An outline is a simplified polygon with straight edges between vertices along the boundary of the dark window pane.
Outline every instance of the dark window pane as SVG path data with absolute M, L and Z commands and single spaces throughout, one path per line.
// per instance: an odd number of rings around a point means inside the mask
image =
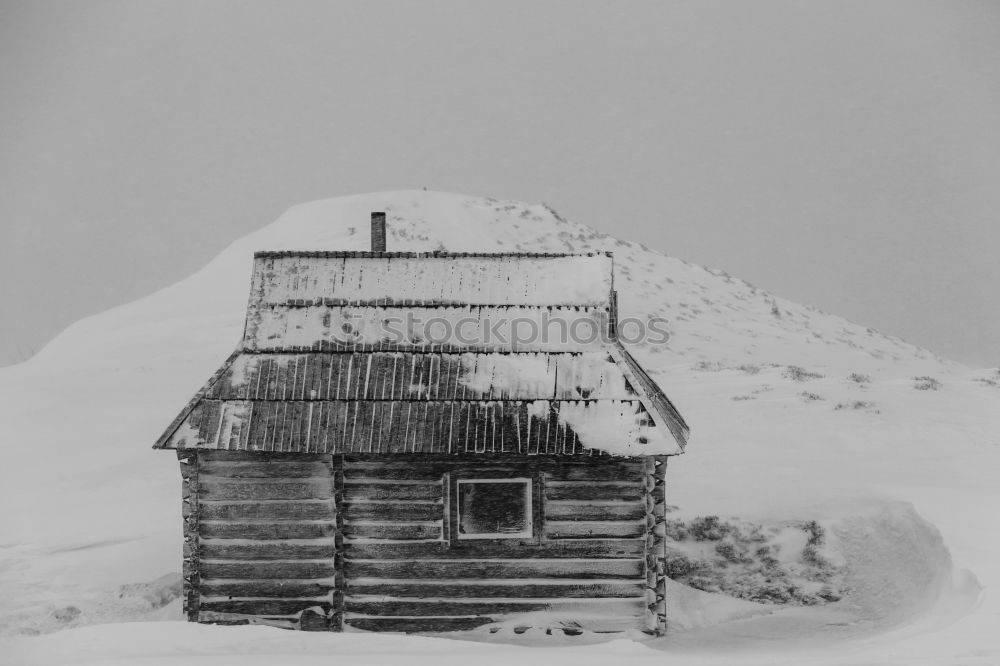
M 458 487 L 459 515 L 459 535 L 481 535 L 530 534 L 530 511 L 527 481 L 481 482 L 459 482 Z

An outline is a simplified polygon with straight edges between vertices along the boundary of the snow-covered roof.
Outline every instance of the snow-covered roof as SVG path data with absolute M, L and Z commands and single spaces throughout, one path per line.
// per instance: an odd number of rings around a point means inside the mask
M 240 346 L 157 441 L 155 448 L 368 453 L 510 453 L 580 455 L 669 455 L 681 453 L 689 430 L 676 409 L 614 336 L 613 262 L 610 253 L 570 254 L 369 253 L 355 252 L 258 252 L 255 258 L 244 336 Z

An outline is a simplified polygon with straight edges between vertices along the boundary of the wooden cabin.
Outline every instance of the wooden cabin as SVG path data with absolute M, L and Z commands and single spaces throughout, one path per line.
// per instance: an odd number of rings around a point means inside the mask
M 373 252 L 259 252 L 255 256 L 243 341 L 157 441 L 154 448 L 175 450 L 181 465 L 184 530 L 183 566 L 185 611 L 190 622 L 263 623 L 310 630 L 451 631 L 490 625 L 607 632 L 638 629 L 659 635 L 664 629 L 664 478 L 667 456 L 681 453 L 689 431 L 675 407 L 616 339 L 616 307 L 611 254 L 497 254 L 384 252 L 384 216 L 373 215 Z M 537 324 L 538 335 L 514 334 Z

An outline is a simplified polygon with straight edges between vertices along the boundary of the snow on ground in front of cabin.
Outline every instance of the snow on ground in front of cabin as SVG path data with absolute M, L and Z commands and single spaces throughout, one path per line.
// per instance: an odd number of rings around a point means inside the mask
M 276 223 L 235 242 L 201 271 L 164 290 L 73 324 L 29 362 L 0 370 L 0 438 L 6 445 L 0 485 L 0 622 L 0 663 L 175 663 L 197 654 L 199 663 L 329 662 L 329 654 L 348 655 L 356 663 L 499 661 L 602 663 L 612 660 L 703 663 L 993 664 L 1000 662 L 1000 511 L 1000 483 L 1000 376 L 996 369 L 972 370 L 860 325 L 775 296 L 719 271 L 709 270 L 563 220 L 546 207 L 425 191 L 352 196 L 293 207 Z M 622 318 L 661 316 L 671 321 L 668 345 L 632 344 L 628 348 L 664 389 L 693 429 L 687 454 L 670 460 L 667 494 L 679 520 L 714 514 L 774 526 L 815 519 L 831 537 L 829 548 L 844 562 L 849 591 L 841 601 L 821 606 L 777 607 L 672 584 L 670 598 L 671 634 L 665 639 L 640 643 L 624 640 L 584 647 L 599 636 L 517 635 L 508 627 L 466 635 L 491 645 L 425 637 L 299 634 L 265 627 L 210 627 L 168 622 L 134 624 L 134 620 L 181 620 L 175 589 L 181 562 L 180 476 L 173 453 L 150 450 L 150 445 L 238 343 L 242 332 L 253 250 L 295 249 L 363 250 L 368 246 L 369 212 L 387 210 L 389 250 L 613 251 Z M 559 647 L 536 652 L 508 644 L 515 639 Z

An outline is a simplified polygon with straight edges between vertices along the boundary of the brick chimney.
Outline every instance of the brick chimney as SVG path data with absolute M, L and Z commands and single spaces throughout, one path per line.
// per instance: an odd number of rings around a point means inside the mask
M 385 212 L 371 212 L 371 252 L 386 252 L 386 216 Z

